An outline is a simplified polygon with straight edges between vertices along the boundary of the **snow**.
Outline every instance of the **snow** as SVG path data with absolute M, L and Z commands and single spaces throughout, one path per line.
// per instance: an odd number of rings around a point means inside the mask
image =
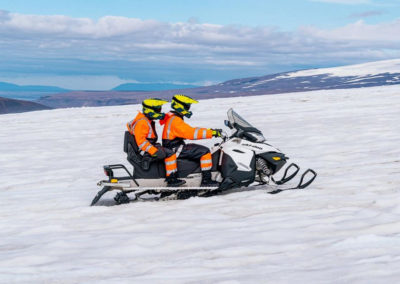
M 386 73 L 392 73 L 390 74 L 400 73 L 400 59 L 394 59 L 390 60 L 386 60 L 353 65 L 344 66 L 329 68 L 325 68 L 311 69 L 292 72 L 286 74 L 276 78 L 289 78 L 311 76 L 323 75 L 327 74 L 330 76 L 336 76 L 340 77 L 349 76 L 364 76 L 381 74 Z
M 205 100 L 194 106 L 191 125 L 222 128 L 228 107 L 232 107 L 247 120 L 262 130 L 269 142 L 279 148 L 305 169 L 312 166 L 319 174 L 315 182 L 309 189 L 270 195 L 261 190 L 252 189 L 214 197 L 172 201 L 135 203 L 118 206 L 88 206 L 98 190 L 95 183 L 103 178 L 102 165 L 113 163 L 127 163 L 121 148 L 125 123 L 135 115 L 139 105 L 90 108 L 78 108 L 0 115 L 0 168 L 2 187 L 0 194 L 0 283 L 328 283 L 397 283 L 400 279 L 400 124 L 400 85 L 368 88 L 318 91 L 275 95 Z M 110 201 L 113 196 L 111 192 L 103 198 Z M 201 142 L 210 146 L 217 140 Z
M 252 88 L 259 85 L 265 84 L 265 83 L 277 80 L 277 77 L 274 78 L 265 80 L 258 81 L 255 83 L 250 84 L 247 86 L 242 87 L 242 89 L 251 88 Z

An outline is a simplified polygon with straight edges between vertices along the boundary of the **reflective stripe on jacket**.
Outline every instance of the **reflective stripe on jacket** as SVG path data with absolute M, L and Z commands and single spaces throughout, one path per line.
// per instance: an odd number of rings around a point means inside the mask
M 168 113 L 163 121 L 165 124 L 163 131 L 162 139 L 164 140 L 185 139 L 195 140 L 212 138 L 212 130 L 204 128 L 192 127 L 183 121 L 181 117 L 173 113 Z
M 157 135 L 155 131 L 154 125 L 143 113 L 139 112 L 137 116 L 131 121 L 127 123 L 128 130 L 135 138 L 136 143 L 140 151 L 144 151 L 152 155 L 157 152 L 158 149 L 152 145 L 157 139 Z

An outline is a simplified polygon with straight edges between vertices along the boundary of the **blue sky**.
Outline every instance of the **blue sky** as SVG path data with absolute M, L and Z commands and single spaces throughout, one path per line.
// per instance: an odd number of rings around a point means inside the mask
M 400 1 L 354 0 L 284 0 L 280 1 L 232 0 L 212 0 L 192 1 L 188 0 L 150 1 L 115 0 L 111 1 L 50 1 L 46 0 L 26 1 L 0 1 L 0 80 L 21 84 L 46 84 L 77 89 L 107 89 L 124 82 L 171 82 L 195 84 L 209 84 L 236 78 L 255 76 L 297 69 L 333 66 L 394 58 L 400 57 Z
M 321 27 L 336 27 L 353 21 L 357 16 L 367 12 L 379 12 L 369 16 L 358 16 L 371 23 L 394 20 L 400 16 L 400 12 L 395 9 L 400 7 L 399 1 L 315 1 L 288 0 L 274 1 L 250 0 L 200 0 L 196 1 L 186 0 L 154 0 L 150 1 L 120 0 L 103 1 L 99 0 L 71 1 L 37 0 L 33 1 L 19 0 L 8 1 L 0 1 L 0 8 L 13 12 L 27 14 L 53 15 L 57 14 L 75 17 L 85 17 L 96 19 L 109 15 L 146 19 L 153 19 L 166 22 L 175 22 L 186 21 L 193 18 L 200 22 L 226 25 L 233 24 L 256 26 L 260 25 L 267 26 L 277 26 L 285 30 L 290 30 L 302 25 L 317 25 Z

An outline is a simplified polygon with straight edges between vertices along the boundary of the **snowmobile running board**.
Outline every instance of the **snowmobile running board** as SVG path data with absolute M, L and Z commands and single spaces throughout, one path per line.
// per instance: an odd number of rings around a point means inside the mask
M 188 191 L 189 192 L 197 191 L 204 194 L 202 195 L 205 197 L 211 196 L 220 192 L 217 187 L 137 187 L 133 188 L 128 183 L 125 185 L 120 184 L 112 183 L 108 181 L 101 181 L 97 184 L 103 187 L 97 194 L 93 200 L 91 206 L 95 205 L 106 192 L 114 190 L 121 190 L 121 193 L 134 193 L 135 197 L 132 201 L 140 199 L 140 196 L 147 193 L 157 194 L 168 193 L 176 193 Z M 315 179 L 317 175 L 315 171 L 311 169 L 307 169 L 301 176 L 300 180 L 297 186 L 294 187 L 280 188 L 273 189 L 272 191 L 267 191 L 267 193 L 272 194 L 276 194 L 285 191 L 290 190 L 303 189 L 309 186 Z M 304 177 L 311 172 L 312 176 L 308 181 L 304 182 Z M 261 183 L 256 186 L 269 186 L 265 183 Z M 285 179 L 286 172 L 285 170 L 284 178 L 281 179 L 281 181 Z M 293 178 L 291 174 L 290 179 Z M 281 185 L 282 183 L 278 184 L 276 185 Z M 298 170 L 296 170 L 297 175 Z M 286 183 L 287 181 L 283 182 Z
M 119 184 L 112 183 L 107 181 L 101 181 L 97 184 L 100 186 L 102 185 L 104 186 L 96 195 L 91 204 L 91 206 L 95 205 L 106 192 L 114 190 L 120 190 L 125 193 L 135 193 L 135 199 L 146 193 L 167 193 L 172 192 L 170 193 L 189 191 L 200 191 L 198 192 L 208 191 L 208 192 L 219 189 L 216 187 L 138 187 L 132 188 L 128 183 L 126 186 Z
M 208 197 L 223 192 L 217 187 L 144 187 L 140 187 L 136 180 L 129 174 L 129 177 L 118 180 L 118 178 L 112 179 L 112 175 L 110 176 L 110 180 L 102 180 L 96 185 L 103 187 L 96 195 L 91 204 L 91 206 L 95 205 L 105 193 L 115 190 L 120 190 L 122 194 L 130 193 L 134 193 L 134 200 L 139 200 L 141 195 L 148 194 L 157 194 L 168 193 L 177 194 L 187 192 L 189 197 L 198 196 Z M 299 183 L 294 187 L 279 187 L 279 185 L 285 184 L 296 176 L 300 169 L 298 165 L 291 163 L 286 169 L 282 178 L 278 181 L 276 181 L 272 178 L 273 185 L 269 184 L 266 182 L 260 182 L 257 186 L 271 186 L 270 191 L 266 192 L 270 194 L 276 194 L 283 191 L 301 189 L 308 187 L 315 179 L 317 177 L 317 173 L 311 169 L 307 169 L 301 176 Z M 105 171 L 111 168 L 123 168 L 129 173 L 126 168 L 122 165 L 114 165 L 105 167 Z M 312 174 L 311 178 L 305 182 L 304 181 L 307 174 Z M 295 168 L 294 172 L 287 177 L 288 173 L 291 168 Z M 131 185 L 130 180 L 133 180 L 137 186 L 136 187 Z M 195 192 L 202 193 L 199 195 L 191 195 Z M 112 182 L 113 179 L 117 182 Z M 158 199 L 155 200 L 162 200 L 162 198 Z

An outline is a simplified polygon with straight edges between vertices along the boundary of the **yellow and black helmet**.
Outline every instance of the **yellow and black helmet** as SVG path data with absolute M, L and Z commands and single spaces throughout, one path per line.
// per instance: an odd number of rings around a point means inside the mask
M 162 119 L 165 117 L 165 113 L 162 113 L 162 105 L 163 105 L 169 101 L 157 98 L 148 98 L 150 99 L 145 99 L 142 103 L 143 108 L 143 112 L 148 118 L 153 120 L 156 119 Z
M 189 111 L 191 104 L 196 103 L 198 103 L 198 101 L 191 98 L 185 95 L 181 94 L 177 94 L 173 96 L 171 104 L 171 108 L 180 115 L 185 116 L 189 118 L 193 115 L 191 111 Z

